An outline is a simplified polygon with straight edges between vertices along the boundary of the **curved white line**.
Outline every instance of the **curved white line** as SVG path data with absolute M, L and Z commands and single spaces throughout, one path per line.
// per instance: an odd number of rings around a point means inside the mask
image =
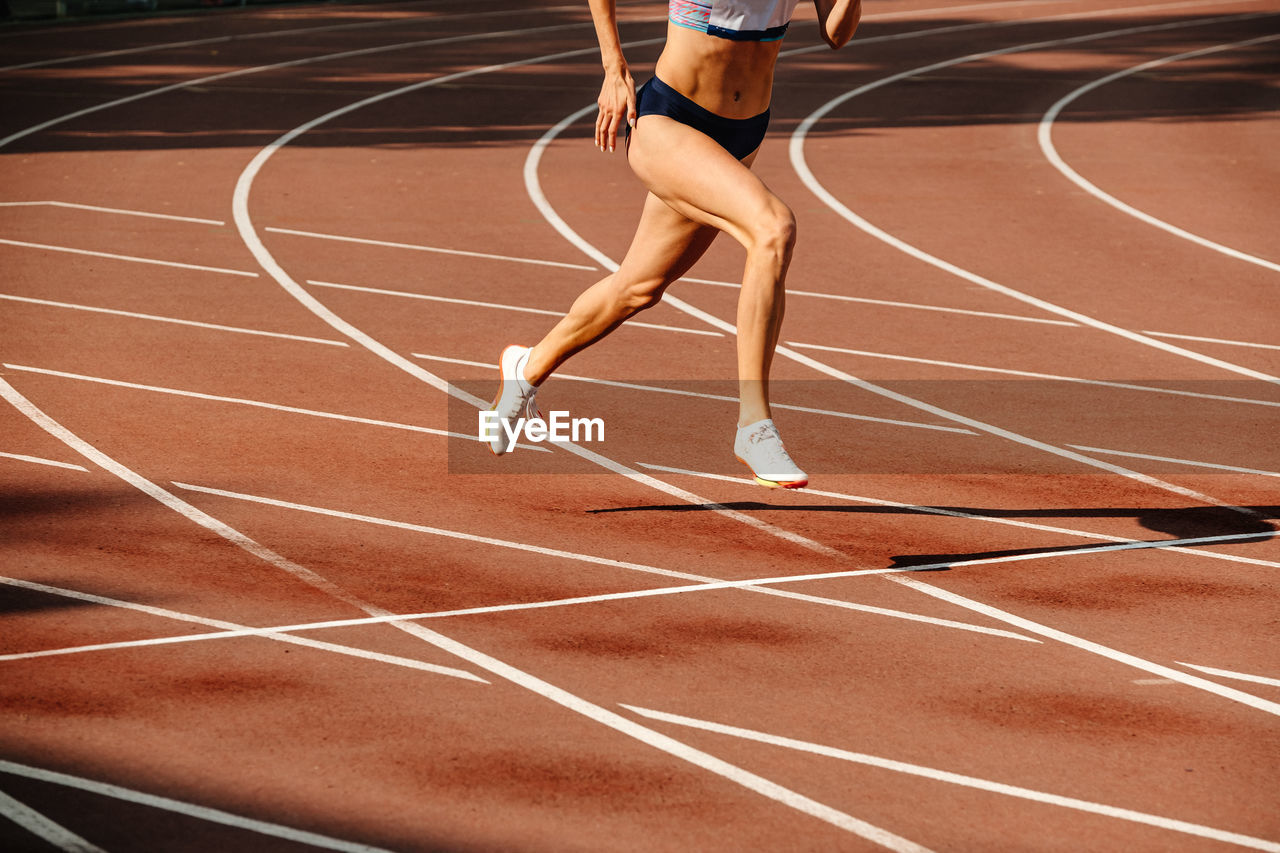
M 311 35 L 322 32 L 402 25 L 407 22 L 426 21 L 434 22 L 487 17 L 520 15 L 522 10 L 516 9 L 454 15 L 421 15 L 383 20 L 269 31 L 147 45 L 137 47 L 75 55 L 0 67 L 0 72 L 21 70 L 130 55 L 142 54 L 172 49 L 264 39 L 295 35 Z M 580 8 L 573 6 L 548 7 L 545 11 L 562 11 Z M 426 5 L 420 0 L 418 5 Z
M 1254 513 L 1202 493 L 1064 448 L 1059 447 L 950 411 L 861 379 L 817 360 L 781 343 L 775 353 L 858 388 L 982 432 L 1006 439 L 1031 448 L 1125 477 L 1155 488 L 1208 504 L 1237 510 L 1246 514 Z M 527 193 L 545 219 L 568 241 L 607 270 L 615 271 L 619 268 L 616 262 L 578 234 L 553 208 L 542 191 L 537 173 L 544 149 L 569 126 L 597 108 L 591 104 L 571 114 L 552 127 L 534 144 L 526 160 L 524 175 Z M 674 296 L 668 290 L 661 301 L 731 335 L 736 335 L 736 327 Z
M 40 131 L 93 113 L 191 87 L 263 72 L 323 62 L 428 46 L 458 43 L 511 36 L 517 36 L 590 26 L 590 22 L 540 27 L 427 39 L 320 55 L 213 74 L 147 90 L 64 114 L 18 131 L 0 140 L 0 148 Z
M 1139 5 L 1059 14 L 1041 17 L 972 22 L 878 36 L 858 36 L 853 44 L 858 47 L 874 44 L 899 41 L 924 36 L 947 35 L 976 30 L 993 29 L 1072 20 L 1079 20 L 1190 7 L 1200 8 L 1236 3 L 1240 0 L 1183 0 L 1178 2 Z M 910 11 L 863 16 L 863 21 L 898 19 L 919 16 L 921 12 L 936 14 L 942 12 L 949 13 L 980 9 L 986 6 L 1027 5 L 1023 3 L 993 3 L 980 5 Z M 785 57 L 815 53 L 830 53 L 830 48 L 824 41 L 820 43 L 782 51 L 778 56 Z
M 884 574 L 884 577 L 955 605 L 1105 658 L 1280 716 L 1280 704 L 1131 655 L 1035 622 L 906 576 Z M 1041 443 L 947 411 L 858 379 L 780 345 L 777 353 L 869 391 L 1003 437 L 1070 458 L 1181 494 L 1189 494 L 1213 505 L 1230 506 L 1220 501 L 1131 471 Z M 545 147 L 567 127 L 596 108 L 592 105 L 571 114 L 552 128 L 532 147 L 526 160 L 524 175 L 528 194 L 544 217 L 567 240 L 607 269 L 616 270 L 617 264 L 570 227 L 549 203 L 541 189 L 537 168 Z M 730 333 L 737 333 L 733 326 L 668 294 L 662 298 L 671 305 Z M 1231 507 L 1249 515 L 1255 515 L 1254 511 Z
M 861 230 L 909 255 L 970 282 L 1079 323 L 1157 349 L 1231 372 L 1274 383 L 1280 383 L 1278 377 L 1198 353 L 1111 324 L 1027 294 L 978 275 L 926 252 L 886 232 L 855 213 L 832 194 L 816 179 L 806 160 L 803 148 L 806 135 L 815 124 L 833 110 L 857 96 L 911 77 L 945 68 L 998 56 L 1128 35 L 1270 16 L 1276 13 L 1258 13 L 1129 28 L 1033 43 L 968 55 L 907 70 L 863 85 L 830 100 L 800 123 L 790 139 L 790 157 L 797 174 L 809 189 L 837 214 Z
M 249 211 L 249 197 L 255 177 L 274 153 L 308 131 L 343 115 L 390 98 L 470 77 L 516 67 L 552 62 L 597 53 L 598 48 L 591 47 L 470 69 L 413 83 L 360 100 L 334 110 L 295 128 L 261 149 L 239 176 L 233 196 L 233 219 L 244 243 L 266 272 L 289 293 L 326 323 L 373 353 L 430 386 L 479 409 L 488 408 L 488 402 L 450 384 L 379 341 L 339 316 L 294 280 L 275 259 L 261 241 Z M 844 555 L 822 544 L 744 513 L 728 508 L 633 469 L 579 445 L 566 442 L 556 445 L 607 470 L 691 504 L 707 506 L 719 514 L 822 555 L 842 559 Z M 626 47 L 656 44 L 666 41 L 664 37 L 627 43 Z
M 887 848 L 906 853 L 927 853 L 927 848 L 809 798 L 643 726 L 444 635 L 415 625 L 415 635 L 431 644 L 579 714 L 766 797 Z M 595 53 L 594 47 L 482 67 L 421 81 L 349 104 L 293 129 L 259 151 L 238 179 L 233 198 L 234 219 L 243 241 L 266 271 L 286 290 L 320 318 L 367 349 L 429 385 L 483 410 L 489 403 L 451 385 L 400 355 L 342 318 L 302 288 L 268 252 L 258 236 L 249 213 L 249 196 L 253 181 L 267 160 L 280 148 L 316 126 L 363 107 L 399 95 L 475 75 Z M 838 558 L 843 555 L 826 546 L 753 517 L 709 501 L 571 443 L 558 445 L 608 470 L 691 503 L 706 505 L 716 512 L 818 553 Z M 664 42 L 662 37 L 628 45 Z
M 1063 109 L 1081 96 L 1116 80 L 1181 60 L 1222 52 L 1280 39 L 1280 33 L 1182 53 L 1146 62 L 1101 78 L 1078 88 L 1059 100 L 1046 112 L 1038 126 L 1037 137 L 1041 150 L 1052 165 L 1070 181 L 1090 194 L 1120 211 L 1178 237 L 1233 258 L 1257 265 L 1280 273 L 1280 264 L 1229 247 L 1190 232 L 1135 208 L 1104 191 L 1083 177 L 1062 159 L 1052 141 L 1053 124 Z
M 927 849 L 685 744 L 581 698 L 484 653 L 414 623 L 391 621 L 387 623 L 474 665 L 630 737 L 736 783 L 763 796 L 900 853 L 930 853 Z M 305 582 L 376 617 L 394 617 L 389 611 L 363 602 L 329 580 L 285 558 L 142 477 L 84 441 L 35 406 L 1 377 L 0 394 L 33 422 L 89 460 L 173 510 L 247 552 Z M 0 770 L 8 764 L 0 760 Z
M 597 712 L 606 716 L 600 721 L 638 737 L 661 736 L 590 704 L 480 653 L 437 635 L 433 640 L 437 645 L 502 675 L 566 706 L 595 717 Z M 730 771 L 726 775 L 767 795 L 882 843 L 886 840 L 882 831 L 804 798 L 795 799 L 797 795 L 748 773 L 746 782 L 736 776 L 742 771 L 694 750 L 696 760 L 705 758 L 717 763 L 716 772 Z M 898 849 L 920 849 L 910 843 L 889 835 L 888 839 Z M 687 751 L 683 744 L 664 738 L 662 746 Z M 627 730 L 627 726 L 638 729 L 639 733 Z M 14 390 L 0 380 L 9 391 Z M 245 543 L 237 542 L 242 548 Z M 765 786 L 763 790 L 756 783 Z M 874 834 L 865 835 L 869 830 Z
M 531 9 L 512 9 L 454 15 L 419 15 L 389 20 L 288 29 L 165 43 L 40 60 L 16 65 L 0 66 L 0 72 L 20 70 L 129 55 L 134 55 L 170 49 L 298 35 L 310 35 L 323 32 L 402 25 L 407 22 L 428 21 L 432 23 L 465 19 L 551 12 L 580 10 L 584 7 L 571 5 Z M 1000 0 L 996 2 L 865 15 L 863 21 L 908 19 L 944 12 L 948 14 L 999 7 L 1043 4 L 1054 0 Z M 1190 5 L 1190 3 L 1176 3 L 1157 6 L 1151 8 Z M 979 22 L 976 26 L 995 25 L 996 22 Z M 1203 5 L 1203 0 L 1195 0 L 1197 5 Z M 1234 0 L 1217 0 L 1217 2 L 1234 2 Z M 1139 7 L 1135 12 L 1148 7 Z M 946 28 L 945 33 L 955 28 Z M 419 0 L 418 5 L 426 5 Z

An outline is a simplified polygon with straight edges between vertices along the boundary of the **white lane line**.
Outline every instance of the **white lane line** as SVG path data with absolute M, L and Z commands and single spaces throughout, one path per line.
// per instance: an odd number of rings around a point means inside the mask
M 1104 449 L 1093 447 L 1074 445 L 1068 445 L 1087 452 L 1179 464 L 1196 467 L 1206 468 L 1273 477 L 1280 477 L 1280 472 L 1192 460 L 1148 454 Z
M 436 633 L 433 642 L 469 661 L 536 694 L 634 739 L 721 777 L 783 805 L 898 853 L 928 853 L 928 849 L 902 837 L 831 807 L 635 722 L 629 718 L 584 699 L 483 653 Z M 753 814 L 759 816 L 758 808 Z
M 1280 687 L 1280 679 L 1241 673 L 1233 671 L 1191 664 L 1183 662 L 1177 662 L 1182 666 L 1197 670 L 1204 673 L 1232 679 L 1262 684 L 1275 687 Z
M 248 406 L 283 412 L 403 430 L 433 435 L 477 441 L 476 435 L 383 420 L 354 416 L 233 397 L 224 396 L 104 378 L 48 369 L 5 363 L 3 367 L 10 370 L 151 392 L 231 404 Z M 552 452 L 547 448 L 534 444 L 520 443 L 518 447 L 539 452 Z
M 1280 843 L 1185 821 L 1050 793 L 910 763 L 899 761 L 743 728 L 630 705 L 621 705 L 627 709 L 645 718 L 864 765 L 973 789 L 1127 821 L 1254 849 L 1280 853 Z
M 0 655 L 0 662 L 98 651 L 148 647 L 260 636 L 284 635 L 295 632 L 366 626 L 396 621 L 404 622 L 566 607 L 607 602 L 700 593 L 731 589 L 766 591 L 773 586 L 867 576 L 925 572 L 961 566 L 1019 562 L 1120 551 L 1249 540 L 1274 536 L 1274 532 L 1230 536 L 1204 537 L 1154 542 L 1126 542 L 1121 544 L 1057 549 L 1036 553 L 947 561 L 906 567 L 824 572 L 729 581 L 710 579 L 691 584 L 531 602 L 481 606 L 443 611 L 389 614 L 371 617 L 288 624 L 257 628 L 240 627 L 224 631 L 152 638 Z M 178 487 L 201 492 L 254 500 L 251 496 L 175 483 Z M 974 630 L 975 626 L 924 617 L 915 617 L 916 621 Z M 256 499 L 256 502 L 312 511 L 316 509 L 267 499 Z M 983 632 L 1035 642 L 1032 638 L 991 629 L 977 629 Z M 906 618 L 911 614 L 860 606 L 856 608 Z M 322 510 L 323 514 L 369 522 L 370 518 Z M 640 567 L 640 571 L 678 576 L 683 574 Z M 535 550 L 527 546 L 490 540 L 484 544 L 515 545 L 523 550 Z M 390 523 L 400 528 L 424 530 L 414 525 Z M 569 559 L 580 559 L 582 555 L 568 555 Z M 386 520 L 372 519 L 374 524 Z
M 776 579 L 728 581 L 718 578 L 545 547 L 524 543 L 342 511 L 231 491 L 175 482 L 174 488 L 370 524 L 390 527 L 562 559 L 697 582 L 701 586 L 674 588 L 674 591 L 702 591 L 715 589 L 740 588 L 753 592 L 774 595 L 817 604 L 1013 639 L 1028 640 L 1025 636 L 1002 630 L 902 611 L 757 586 L 782 582 Z M 819 575 L 788 576 L 784 582 L 851 577 L 904 570 L 900 569 L 859 569 Z M 621 595 L 631 597 L 667 593 L 643 591 Z M 945 566 L 911 567 L 905 570 L 920 571 L 946 567 Z M 573 599 L 572 602 L 604 600 L 597 597 Z M 465 613 L 483 612 L 472 609 Z
M 1096 540 L 1120 543 L 1131 543 L 1144 541 L 1135 539 L 1036 523 L 1002 516 L 982 514 L 980 510 L 970 512 L 952 509 L 904 503 L 806 487 L 802 494 L 826 497 L 862 504 L 900 509 L 905 512 L 936 515 L 1002 525 Z M 1168 551 L 1270 568 L 1280 569 L 1280 562 L 1244 557 L 1232 554 L 1166 545 Z M 647 469 L 743 485 L 745 481 L 732 476 L 639 462 L 639 467 Z M 1069 514 L 1072 510 L 1064 509 L 1063 514 Z
M 421 671 L 484 683 L 489 683 L 484 679 L 464 670 L 432 664 L 408 658 L 371 651 L 355 647 L 273 632 L 261 632 L 244 625 L 224 620 L 202 617 L 158 607 L 15 578 L 0 577 L 1 584 L 95 604 L 140 612 L 172 620 L 203 625 L 225 631 L 254 631 L 244 636 L 257 636 L 272 640 Z M 0 660 L 12 660 L 66 654 L 68 650 L 42 650 L 37 652 L 0 655 Z M 117 647 L 130 647 L 147 643 L 135 641 L 122 644 L 100 644 L 74 649 L 70 651 Z
M 438 635 L 434 642 L 492 671 L 602 723 L 627 732 L 656 746 L 687 758 L 706 768 L 746 785 L 761 793 L 813 813 L 812 807 L 824 809 L 818 816 L 863 835 L 869 830 L 864 822 L 857 821 L 850 825 L 841 822 L 855 820 L 839 813 L 831 815 L 828 809 L 805 798 L 800 804 L 789 798 L 795 794 L 753 775 L 744 779 L 736 775 L 740 770 L 702 753 L 683 753 L 688 748 L 681 744 L 650 740 L 652 732 L 646 729 L 634 733 L 624 727 L 625 720 L 486 655 Z M 235 200 L 237 224 L 246 242 L 276 279 L 302 301 L 334 323 L 363 336 L 365 345 L 407 370 L 442 390 L 449 390 L 447 384 L 424 371 L 414 370 L 412 364 L 345 322 L 314 300 L 308 302 L 308 295 L 279 267 L 262 246 L 250 223 L 247 201 L 252 179 L 270 153 L 265 151 L 259 154 L 237 184 Z M 775 534 L 790 541 L 801 543 L 810 541 L 775 528 Z M 304 127 L 283 137 L 275 146 L 286 143 L 308 128 Z M 820 553 L 830 553 L 831 549 L 811 543 Z M 753 523 L 755 519 L 737 514 L 744 520 Z M 894 844 L 910 845 L 893 837 Z M 877 839 L 882 831 L 872 827 Z M 666 492 L 672 489 L 665 484 L 659 484 Z M 616 462 L 608 466 L 617 470 Z M 601 459 L 602 465 L 610 461 Z M 627 475 L 637 479 L 632 472 Z
M 602 725 L 801 812 L 901 853 L 923 853 L 927 849 L 685 744 L 643 726 L 477 650 L 414 623 L 388 621 L 390 625 Z M 169 508 L 256 557 L 306 583 L 375 616 L 395 616 L 385 610 L 365 602 L 320 575 L 285 558 L 165 490 L 92 447 L 43 412 L 0 377 L 0 394 L 31 420 L 87 458 Z M 15 766 L 8 762 L 0 762 L 0 771 Z
M 860 389 L 895 401 L 980 432 L 985 432 L 1034 449 L 1068 459 L 1086 466 L 1106 471 L 1185 498 L 1242 512 L 1246 511 L 1210 496 L 1124 467 L 1086 456 L 1074 451 L 1045 443 L 976 419 L 967 417 L 861 379 L 784 345 L 777 345 L 776 354 Z M 617 269 L 617 263 L 579 235 L 551 206 L 541 188 L 537 170 L 545 148 L 573 123 L 597 109 L 594 103 L 562 119 L 535 143 L 526 159 L 524 171 L 526 189 L 535 206 L 551 226 L 567 240 L 611 272 Z M 734 325 L 673 296 L 668 291 L 663 298 L 664 302 L 731 335 L 737 335 Z
M 788 297 L 797 296 L 897 308 L 902 308 L 1025 322 L 1078 328 L 1079 324 L 1069 321 L 940 306 L 852 296 L 830 293 L 799 290 L 794 289 L 788 284 L 785 292 Z M 740 283 L 696 278 L 685 276 L 680 281 L 740 289 Z
M 1040 624 L 911 578 L 887 575 L 887 579 L 906 585 L 917 591 L 1082 650 L 1163 677 L 1167 677 L 1209 693 L 1271 713 L 1280 714 L 1280 705 L 1267 702 L 1244 692 L 1223 686 Z M 927 411 L 1044 451 L 1076 460 L 1164 490 L 1211 504 L 1240 510 L 1214 498 L 1132 471 L 1042 443 L 981 422 L 969 419 L 865 382 L 781 345 L 776 352 L 822 372 L 873 392 Z M 543 149 L 564 129 L 597 108 L 592 104 L 567 117 L 545 134 L 534 146 L 525 164 L 526 187 L 531 198 L 547 220 L 567 239 L 607 269 L 616 269 L 614 262 L 570 228 L 546 200 L 538 181 L 537 166 Z M 732 331 L 732 325 L 668 295 L 670 303 L 718 328 Z
M 0 300 L 4 300 L 97 313 L 182 325 L 212 330 L 261 336 L 297 341 L 344 347 L 348 346 L 347 342 L 341 341 L 231 326 L 129 311 L 6 294 L 0 294 Z
M 601 710 L 587 704 L 585 708 L 580 705 L 581 701 L 571 695 L 567 695 L 553 687 L 535 679 L 531 680 L 528 676 L 503 664 L 466 647 L 452 642 L 445 638 L 439 638 L 440 643 L 465 655 L 470 655 L 468 659 L 483 660 L 488 666 L 501 669 L 504 674 L 509 676 L 518 683 L 522 683 L 539 692 L 565 704 L 571 707 L 577 707 L 585 713 L 593 714 Z M 759 780 L 770 787 L 770 792 L 776 794 L 778 788 L 764 780 Z M 622 728 L 624 721 L 618 720 L 613 725 Z M 614 722 L 608 718 L 599 717 L 603 721 Z M 859 821 L 857 827 L 866 826 Z M 549 691 L 557 691 L 550 695 Z
M 1067 13 L 1031 18 L 1020 18 L 992 21 L 981 21 L 878 36 L 858 36 L 855 41 L 859 47 L 936 35 L 946 35 L 975 30 L 983 30 L 1071 20 L 1078 20 L 1154 11 L 1163 11 L 1191 7 L 1200 8 L 1221 5 L 1238 5 L 1242 0 L 1184 0 L 1179 2 L 1126 6 L 1081 12 Z M 787 57 L 818 52 L 829 53 L 830 49 L 824 42 L 782 51 L 779 57 Z M 864 16 L 863 21 L 904 16 L 915 13 L 888 14 Z M 925 10 L 934 13 L 953 11 L 944 8 Z M 1025 5 L 1033 5 L 1040 0 L 1033 0 Z M 1008 5 L 1024 5 L 1020 1 Z
M 757 583 L 774 584 L 846 578 L 909 571 L 927 571 L 928 567 L 858 570 L 845 572 L 692 584 L 529 602 L 481 606 L 451 610 L 393 614 L 388 616 L 333 620 L 262 627 L 238 627 L 220 631 L 93 644 L 70 647 L 0 654 L 0 661 L 13 661 L 111 650 L 132 649 L 253 637 L 287 637 L 296 632 L 371 626 L 396 621 L 417 621 L 546 609 L 555 609 L 583 605 L 646 598 L 652 598 L 731 589 L 749 589 Z M 1012 634 L 1015 638 L 1035 642 L 1041 641 Z
M 454 640 L 413 625 L 396 623 L 398 627 L 562 706 L 785 805 L 896 851 L 924 851 L 920 846 L 660 734 Z M 1 378 L 0 393 L 36 423 L 144 492 L 265 561 L 343 600 L 350 600 L 346 592 L 320 576 L 284 558 L 178 499 L 91 447 L 35 407 Z M 314 122 L 288 134 L 258 154 L 238 180 L 233 201 L 237 226 L 249 247 L 278 282 L 316 312 L 378 354 L 434 386 L 484 407 L 484 402 L 458 391 L 334 315 L 302 290 L 266 252 L 248 218 L 247 201 L 252 179 L 273 151 L 318 122 Z M 573 452 L 638 482 L 650 484 L 686 501 L 702 503 L 696 495 L 668 486 L 584 448 L 568 446 Z M 739 512 L 716 506 L 713 510 L 821 554 L 838 557 L 838 552 L 789 531 L 780 530 Z M 438 83 L 478 73 L 529 63 L 521 61 L 478 69 L 428 81 Z M 20 132 L 25 135 L 78 114 L 72 114 Z M 111 103 L 116 104 L 164 92 L 162 88 Z M 322 121 L 382 97 L 327 115 Z M 554 61 L 566 54 L 541 56 L 540 61 Z M 584 56 L 595 52 L 594 48 L 570 53 Z M 0 146 L 18 137 L 12 136 L 0 141 Z M 106 108 L 103 104 L 88 111 Z
M 1280 705 L 1265 702 L 1247 693 L 1223 686 L 1060 631 L 946 591 L 915 579 L 886 574 L 887 578 L 918 591 L 1016 626 L 1050 638 L 1089 653 L 1116 661 L 1270 713 L 1280 713 Z M 1085 464 L 1210 504 L 1240 510 L 1214 498 L 1126 469 L 1039 442 L 984 423 L 965 418 L 914 399 L 877 387 L 781 345 L 776 352 L 822 372 L 873 392 L 924 410 L 1050 453 L 1075 459 Z M 567 117 L 548 131 L 532 148 L 525 165 L 526 187 L 530 197 L 548 222 L 568 240 L 607 269 L 616 269 L 616 264 L 571 228 L 550 205 L 541 189 L 537 175 L 537 166 L 544 148 L 566 128 L 595 109 L 596 105 L 590 105 Z M 730 324 L 668 295 L 670 303 L 718 328 L 732 331 Z M 775 527 L 777 536 L 788 532 Z
M 1150 331 L 1144 331 L 1144 333 L 1155 337 L 1219 344 L 1233 346 L 1274 350 L 1280 350 L 1280 345 L 1266 344 L 1213 337 L 1198 336 Z
M 882 20 L 886 21 L 910 19 L 963 12 L 978 11 L 984 11 L 999 8 L 1045 5 L 1060 2 L 1060 0 L 999 0 L 992 2 L 938 7 L 890 12 L 875 13 L 863 16 L 863 21 Z
M 256 176 L 275 152 L 316 127 L 361 108 L 405 94 L 475 76 L 513 68 L 597 55 L 598 48 L 593 47 L 550 54 L 471 69 L 406 85 L 340 107 L 289 131 L 260 150 L 240 174 L 233 195 L 233 216 L 242 239 L 262 267 L 282 288 L 329 325 L 378 356 L 428 385 L 482 410 L 489 408 L 489 402 L 453 386 L 344 319 L 295 281 L 264 246 L 249 214 L 249 196 Z M 557 446 L 608 471 L 691 504 L 706 505 L 714 512 L 777 538 L 794 543 L 812 552 L 837 559 L 845 559 L 839 552 L 799 534 L 777 527 L 745 513 L 709 502 L 694 494 L 667 484 L 580 445 L 565 441 Z M 627 49 L 664 43 L 665 37 L 625 43 Z
M 72 120 L 104 110 L 196 86 L 258 73 L 338 60 L 422 47 L 494 39 L 510 36 L 524 36 L 592 26 L 589 22 L 565 24 L 434 38 L 312 56 L 260 66 L 237 69 L 183 81 L 143 91 L 61 115 L 18 131 L 0 140 L 0 149 L 32 134 Z
M 798 290 L 788 285 L 787 296 L 810 297 L 838 301 L 914 310 L 920 310 L 995 319 L 1077 328 L 1082 328 L 1080 324 L 1070 321 L 995 312 L 956 308 L 944 306 L 860 297 L 832 293 Z M 1280 350 L 1280 345 L 1266 344 L 1219 338 L 1143 330 L 1143 334 L 1161 338 L 1202 342 L 1249 348 Z M 739 283 L 690 277 L 685 276 L 679 281 L 740 289 Z
M 882 230 L 854 212 L 831 193 L 818 181 L 809 167 L 804 152 L 805 138 L 816 123 L 832 111 L 855 97 L 899 81 L 945 68 L 1010 54 L 1058 47 L 1123 36 L 1207 25 L 1222 22 L 1234 22 L 1270 16 L 1276 13 L 1252 13 L 1128 28 L 1027 44 L 968 55 L 906 70 L 857 87 L 825 103 L 801 122 L 790 138 L 790 159 L 802 182 L 835 213 L 861 230 L 910 256 L 978 285 L 1079 323 L 1174 355 L 1267 382 L 1280 383 L 1278 377 L 1188 350 L 1155 338 L 1117 326 L 995 282 L 928 253 Z
M 0 244 L 49 251 L 67 253 L 140 263 L 245 277 L 258 277 L 258 273 L 253 272 L 155 259 L 53 245 L 0 238 Z
M 1207 679 L 1189 675 L 1179 670 L 1138 657 L 1033 621 L 958 594 L 904 575 L 883 575 L 886 579 L 955 605 L 1006 623 L 1027 632 L 1069 645 L 1086 652 L 1202 690 L 1270 714 L 1280 716 L 1280 703 L 1272 702 L 1242 691 L 1220 685 Z
M 67 853 L 106 853 L 101 848 L 93 844 L 4 792 L 0 790 L 0 815 L 16 823 L 24 829 L 53 846 Z
M 88 469 L 77 464 L 14 453 L 0 452 L 0 457 L 7 458 L 32 463 L 79 471 L 88 473 Z
M 592 266 L 487 253 L 427 246 L 415 244 L 345 236 L 276 227 L 265 227 L 264 231 L 276 233 L 383 247 L 397 248 L 467 257 L 498 260 L 579 270 L 592 271 L 596 269 Z
M 307 285 L 368 293 L 379 295 L 386 295 L 491 309 L 558 317 L 563 316 L 565 311 L 534 308 L 501 303 L 497 303 L 403 291 L 312 280 L 307 280 Z M 717 337 L 723 336 L 718 332 L 679 327 L 637 321 L 626 324 L 649 329 Z
M 799 803 L 790 799 L 794 794 L 754 775 L 739 777 L 740 769 L 698 752 L 688 753 L 682 743 L 650 739 L 656 734 L 646 729 L 635 731 L 628 728 L 625 719 L 511 667 L 489 656 L 439 635 L 434 635 L 432 641 L 495 673 L 591 718 L 687 759 L 761 793 L 863 835 L 868 825 L 840 813 L 828 814 L 830 810 L 805 798 Z M 290 132 L 259 153 L 240 176 L 233 201 L 236 222 L 243 238 L 260 262 L 281 285 L 320 316 L 379 355 L 438 389 L 461 396 L 458 391 L 349 324 L 305 292 L 279 265 L 261 244 L 248 213 L 248 196 L 254 177 L 275 150 L 320 123 L 369 103 L 424 86 L 415 84 L 331 113 Z M 804 537 L 760 522 L 752 517 L 716 506 L 717 511 L 816 552 L 839 558 L 838 552 Z M 650 478 L 579 447 L 575 452 L 636 481 L 643 482 L 686 500 L 699 501 L 696 496 Z M 462 73 L 482 73 L 513 65 L 504 64 Z M 559 54 L 538 58 L 547 61 L 564 57 Z M 485 402 L 466 394 L 480 408 Z M 895 844 L 911 845 L 903 840 L 893 838 Z M 452 78 L 433 78 L 437 84 Z M 879 837 L 881 830 L 870 828 Z M 815 814 L 813 806 L 824 811 Z
M 1276 401 L 1205 393 L 1143 385 L 1035 372 L 884 353 L 831 346 L 788 341 L 787 345 L 802 349 L 839 353 L 871 358 L 923 364 L 973 371 L 1008 375 L 1147 392 L 1274 407 L 1280 407 L 1280 401 Z
M 96 59 L 110 59 L 116 56 L 157 53 L 162 50 L 173 50 L 179 47 L 197 47 L 203 45 L 222 45 L 235 41 L 250 41 L 256 38 L 277 38 L 281 36 L 309 36 L 315 33 L 336 31 L 340 29 L 363 29 L 367 27 L 391 27 L 406 23 L 428 22 L 435 23 L 444 20 L 493 17 L 520 14 L 520 10 L 503 9 L 498 12 L 484 12 L 455 15 L 416 15 L 388 20 L 362 20 L 358 23 L 336 24 L 320 27 L 298 27 L 290 29 L 272 29 L 268 32 L 254 32 L 233 36 L 216 36 L 209 38 L 193 38 L 187 41 L 172 41 L 157 45 L 144 45 L 136 47 L 124 47 L 118 50 L 105 50 L 98 53 L 64 56 L 54 59 L 42 59 L 16 65 L 5 65 L 0 68 L 0 72 L 33 68 L 44 68 L 48 65 L 61 65 Z M 553 6 L 540 12 L 565 12 L 581 9 L 581 6 Z M 425 5 L 421 0 L 417 0 L 417 5 Z
M 1038 126 L 1037 137 L 1041 150 L 1052 165 L 1074 184 L 1105 203 L 1126 214 L 1175 236 L 1235 259 L 1257 265 L 1275 272 L 1280 272 L 1280 264 L 1229 247 L 1190 232 L 1142 211 L 1118 199 L 1084 178 L 1062 159 L 1052 141 L 1053 124 L 1062 110 L 1080 97 L 1105 85 L 1132 75 L 1142 73 L 1172 63 L 1273 41 L 1280 39 L 1280 33 L 1182 53 L 1152 60 L 1108 75 L 1077 88 L 1053 104 L 1042 118 Z
M 226 222 L 222 221 L 127 209 L 115 208 L 50 200 L 42 201 L 22 201 L 0 202 L 0 208 L 11 207 L 50 206 L 64 208 L 159 219 L 217 226 L 225 226 Z
M 880 418 L 838 411 L 771 402 L 773 408 L 875 423 L 971 435 L 977 435 L 972 430 L 935 424 Z M 704 393 L 644 384 L 606 380 L 556 372 L 556 379 L 575 381 L 627 389 L 730 402 L 736 405 L 739 399 L 733 396 Z M 498 370 L 496 364 L 417 353 L 411 353 L 413 357 L 425 360 Z
M 38 426 L 96 465 L 198 525 L 301 582 L 370 615 L 385 616 L 389 611 L 364 601 L 326 578 L 284 557 L 178 497 L 92 446 L 41 410 L 0 376 L 0 395 Z M 415 636 L 420 636 L 417 624 L 391 621 L 388 625 Z
M 161 797 L 114 785 L 0 759 L 0 772 L 83 791 L 110 798 L 145 806 L 247 831 L 344 853 L 391 853 L 383 849 L 336 839 L 316 833 L 291 828 L 165 797 Z

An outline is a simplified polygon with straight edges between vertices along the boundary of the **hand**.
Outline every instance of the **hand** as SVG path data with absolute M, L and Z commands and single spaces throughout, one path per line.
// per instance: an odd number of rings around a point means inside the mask
M 634 82 L 628 70 L 624 68 L 619 72 L 610 72 L 606 74 L 598 100 L 599 111 L 595 131 L 595 144 L 598 149 L 610 152 L 614 150 L 617 134 L 624 120 L 629 127 L 634 127 L 636 119 L 636 99 Z

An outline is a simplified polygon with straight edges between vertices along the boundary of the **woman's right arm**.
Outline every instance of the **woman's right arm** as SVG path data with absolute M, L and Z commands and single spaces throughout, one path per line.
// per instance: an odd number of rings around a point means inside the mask
M 634 83 L 622 51 L 616 18 L 616 0 L 588 0 L 599 44 L 605 76 L 598 101 L 599 111 L 596 124 L 595 137 L 596 146 L 602 150 L 613 152 L 618 131 L 624 121 L 630 126 L 634 126 L 636 115 Z

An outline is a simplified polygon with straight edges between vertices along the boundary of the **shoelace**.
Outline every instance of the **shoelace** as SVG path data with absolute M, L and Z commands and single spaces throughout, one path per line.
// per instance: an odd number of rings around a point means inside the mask
M 765 453 L 770 464 L 783 464 L 795 468 L 795 464 L 787 452 L 776 429 L 768 426 L 763 426 L 747 437 L 747 444 L 761 448 Z
M 542 414 L 536 403 L 537 387 L 533 387 L 524 401 L 522 410 L 526 418 L 531 419 L 542 419 Z

